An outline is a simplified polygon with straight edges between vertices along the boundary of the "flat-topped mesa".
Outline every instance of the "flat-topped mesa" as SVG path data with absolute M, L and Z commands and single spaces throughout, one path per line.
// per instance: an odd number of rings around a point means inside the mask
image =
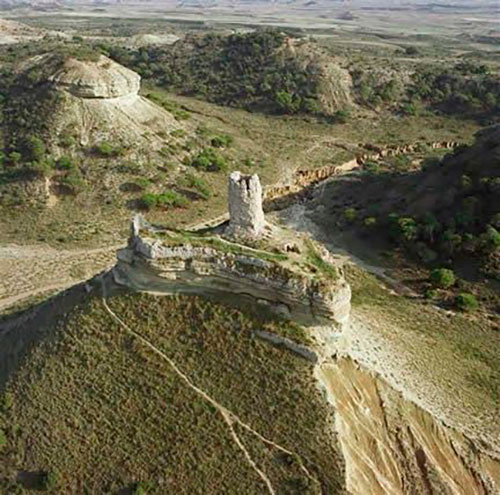
M 136 290 L 167 294 L 193 294 L 219 299 L 237 307 L 252 307 L 259 312 L 268 311 L 307 326 L 325 325 L 330 326 L 344 323 L 349 318 L 351 290 L 344 278 L 339 262 L 331 257 L 325 249 L 307 237 L 272 225 L 273 237 L 259 239 L 259 249 L 220 237 L 214 232 L 201 233 L 161 229 L 149 225 L 138 217 L 132 221 L 129 245 L 118 253 L 118 262 L 113 271 L 114 280 L 118 284 Z
M 262 202 L 263 192 L 258 175 L 244 175 L 237 171 L 229 175 L 228 190 L 228 203 L 230 218 L 230 222 L 225 234 L 235 238 L 250 239 L 256 239 L 260 237 L 265 227 L 265 222 Z

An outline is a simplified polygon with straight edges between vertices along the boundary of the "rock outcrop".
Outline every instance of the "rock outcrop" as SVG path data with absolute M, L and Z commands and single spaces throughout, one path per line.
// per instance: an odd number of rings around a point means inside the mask
M 210 296 L 225 300 L 234 305 L 257 303 L 263 309 L 306 325 L 331 325 L 344 323 L 349 316 L 351 292 L 339 269 L 331 266 L 337 276 L 324 277 L 314 273 L 304 262 L 300 265 L 301 255 L 297 253 L 284 254 L 246 247 L 215 236 L 188 234 L 170 231 L 156 232 L 147 228 L 137 229 L 137 222 L 131 230 L 138 235 L 131 238 L 128 247 L 118 252 L 118 262 L 113 271 L 115 282 L 136 290 L 168 294 L 184 293 Z
M 101 55 L 97 61 L 82 61 L 75 58 L 68 58 L 58 70 L 53 74 L 49 76 L 49 81 L 53 83 L 57 89 L 64 90 L 75 96 L 82 98 L 116 98 L 131 95 L 137 95 L 140 88 L 140 76 L 133 71 L 117 63 L 105 56 Z
M 46 142 L 52 154 L 68 153 L 68 149 L 62 150 L 57 146 L 59 135 L 69 135 L 75 138 L 80 146 L 96 145 L 102 141 L 107 141 L 130 151 L 128 158 L 140 163 L 155 160 L 151 156 L 163 148 L 170 130 L 185 129 L 183 124 L 177 121 L 173 115 L 159 105 L 139 94 L 141 79 L 138 74 L 104 56 L 91 54 L 86 59 L 58 53 L 35 56 L 16 67 L 22 81 L 25 77 L 29 82 L 35 73 L 40 80 L 38 86 L 41 99 L 56 100 L 56 104 L 51 104 L 51 113 L 46 116 L 45 125 Z M 33 92 L 29 85 L 26 89 Z
M 228 234 L 236 238 L 258 238 L 262 233 L 265 225 L 264 214 L 262 206 L 262 189 L 258 175 L 247 176 L 243 175 L 239 172 L 234 172 L 229 175 L 228 190 L 228 197 L 230 221 L 228 228 Z
M 201 234 L 191 231 L 174 231 L 151 226 L 138 216 L 131 221 L 129 246 L 118 253 L 118 262 L 113 271 L 115 282 L 137 290 L 170 294 L 181 293 L 190 293 L 223 298 L 237 305 L 241 302 L 257 303 L 274 313 L 306 325 L 332 325 L 345 323 L 349 317 L 351 292 L 340 267 L 324 248 L 314 242 L 308 237 L 300 236 L 276 226 L 266 225 L 262 208 L 262 190 L 258 176 L 243 176 L 237 171 L 229 176 L 229 201 L 230 219 L 229 226 L 222 230 L 224 237 L 220 237 L 218 228 Z M 233 237 L 252 243 L 252 246 L 234 242 Z M 260 236 L 266 226 L 266 236 Z

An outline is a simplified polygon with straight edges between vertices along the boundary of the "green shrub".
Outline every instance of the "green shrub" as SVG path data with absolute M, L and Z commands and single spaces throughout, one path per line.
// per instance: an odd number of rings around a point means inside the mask
M 49 159 L 46 159 L 41 162 L 30 162 L 26 164 L 26 169 L 33 173 L 37 174 L 39 176 L 44 177 L 49 176 L 54 168 L 55 164 L 53 160 Z
M 157 194 L 151 193 L 146 193 L 141 197 L 140 201 L 143 207 L 147 209 L 151 209 L 157 206 L 158 204 Z
M 56 489 L 59 483 L 60 477 L 58 473 L 54 471 L 49 471 L 42 474 L 40 478 L 39 485 L 40 489 L 44 491 L 52 491 Z
M 463 311 L 473 311 L 479 308 L 479 304 L 476 298 L 473 294 L 467 293 L 460 293 L 456 299 L 456 303 L 459 309 Z
M 65 155 L 62 155 L 57 161 L 57 168 L 64 170 L 69 170 L 75 167 L 74 166 L 74 165 L 69 157 Z
M 425 293 L 425 298 L 429 300 L 432 300 L 437 298 L 438 294 L 438 292 L 434 289 L 427 289 Z
M 146 495 L 151 492 L 151 491 L 153 487 L 151 483 L 145 482 L 140 482 L 136 483 L 132 491 L 132 495 Z
M 419 227 L 416 221 L 411 217 L 401 217 L 395 213 L 391 213 L 388 218 L 389 218 L 389 233 L 393 239 L 397 242 L 411 242 L 417 239 L 419 231 Z
M 6 412 L 11 409 L 14 403 L 14 398 L 12 393 L 8 392 L 4 392 L 3 397 L 1 397 L 0 404 L 0 411 Z
M 380 165 L 374 162 L 367 162 L 363 164 L 363 170 L 369 173 L 375 174 L 380 172 Z
M 334 113 L 333 117 L 333 121 L 336 123 L 344 124 L 348 122 L 351 116 L 351 114 L 349 110 L 343 109 L 345 110 L 339 110 Z M 310 112 L 313 113 L 315 112 Z
M 85 184 L 83 177 L 78 169 L 74 168 L 69 170 L 66 174 L 58 178 L 59 183 L 66 186 L 72 190 L 73 194 L 77 194 L 84 188 Z
M 22 157 L 20 153 L 16 151 L 12 151 L 9 155 L 9 161 L 12 165 L 16 165 L 20 163 Z
M 171 130 L 170 134 L 172 137 L 177 138 L 181 138 L 185 137 L 187 133 L 186 132 L 184 129 L 176 129 L 172 131 Z
M 291 93 L 287 91 L 277 91 L 275 100 L 278 107 L 283 113 L 292 114 L 296 113 L 300 110 L 302 102 L 300 96 Z
M 251 168 L 255 166 L 256 164 L 255 160 L 254 160 L 251 158 L 247 157 L 246 159 L 245 157 L 244 164 L 245 166 Z
M 0 431 L 0 451 L 5 447 L 7 446 L 7 438 L 5 433 L 1 428 Z
M 356 219 L 358 214 L 357 210 L 355 208 L 349 207 L 351 208 L 346 208 L 344 211 L 344 217 L 349 223 L 353 223 Z
M 365 227 L 371 229 L 375 227 L 377 224 L 377 219 L 374 217 L 366 217 L 363 221 L 364 228 Z
M 483 234 L 482 239 L 484 243 L 487 250 L 491 251 L 495 251 L 500 248 L 500 232 L 494 227 L 490 225 L 487 228 L 485 234 Z
M 206 148 L 198 153 L 195 157 L 190 160 L 190 165 L 197 168 L 207 171 L 226 171 L 228 167 L 225 158 L 221 155 L 213 148 Z
M 35 136 L 30 136 L 25 140 L 23 148 L 23 156 L 26 161 L 41 162 L 45 159 L 46 148 L 44 142 L 39 138 Z
M 173 112 L 174 118 L 179 121 L 187 120 L 190 118 L 191 114 L 186 110 L 182 109 L 178 109 Z
M 157 207 L 177 207 L 181 208 L 189 206 L 189 199 L 173 190 L 167 190 L 163 193 L 159 194 L 151 193 L 147 193 L 142 196 L 140 201 L 143 207 L 147 209 L 151 209 Z
M 211 194 L 210 189 L 203 178 L 195 176 L 194 174 L 186 174 L 186 181 L 187 187 L 193 188 L 199 193 L 202 198 L 206 200 L 210 198 Z
M 123 149 L 119 147 L 114 146 L 108 142 L 107 141 L 103 141 L 96 145 L 95 150 L 98 154 L 104 157 L 113 157 L 118 156 L 123 154 Z
M 216 135 L 218 136 L 214 136 L 211 140 L 211 146 L 215 147 L 216 148 L 226 148 L 231 146 L 234 140 L 233 140 L 232 136 L 226 135 Z
M 439 268 L 432 271 L 430 277 L 431 282 L 436 286 L 444 289 L 452 287 L 456 282 L 456 277 L 453 271 L 449 269 L 443 268 Z
M 59 139 L 59 145 L 65 148 L 68 148 L 74 145 L 75 145 L 76 142 L 74 137 L 70 135 L 61 135 Z

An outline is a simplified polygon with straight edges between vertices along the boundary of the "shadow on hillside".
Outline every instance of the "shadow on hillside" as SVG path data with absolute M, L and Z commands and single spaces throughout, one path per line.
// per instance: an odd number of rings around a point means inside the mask
M 99 295 L 97 287 L 89 294 L 85 288 L 86 282 L 74 286 L 27 310 L 23 310 L 3 318 L 0 324 L 0 395 L 1 395 L 9 379 L 15 372 L 23 367 L 23 363 L 29 356 L 31 350 L 41 341 L 55 331 L 57 324 L 61 320 L 77 306 L 87 303 L 91 298 Z M 26 474 L 28 480 L 32 479 Z

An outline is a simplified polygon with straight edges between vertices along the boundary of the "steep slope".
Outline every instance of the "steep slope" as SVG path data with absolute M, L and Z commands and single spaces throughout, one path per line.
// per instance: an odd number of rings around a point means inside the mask
M 256 340 L 254 332 L 264 330 L 308 342 L 295 325 L 262 319 L 194 297 L 160 297 L 149 295 L 114 295 L 105 304 L 97 294 L 101 290 L 97 283 L 95 296 L 87 300 L 81 287 L 39 310 L 35 317 L 0 332 L 2 409 L 0 428 L 6 439 L 0 450 L 0 487 L 23 494 L 28 486 L 44 487 L 50 478 L 57 493 L 112 493 L 141 486 L 150 494 L 175 493 L 248 493 L 307 494 L 342 493 L 342 464 L 326 430 L 332 418 L 311 380 L 312 364 L 287 350 Z M 54 315 L 70 299 L 65 314 Z M 126 329 L 139 333 L 150 345 Z
M 418 259 L 430 264 L 453 262 L 458 267 L 463 259 L 475 259 L 476 266 L 493 278 L 498 277 L 500 195 L 498 185 L 500 178 L 500 127 L 493 126 L 478 133 L 474 144 L 468 147 L 460 147 L 442 159 L 431 154 L 411 172 L 401 172 L 383 164 L 390 159 L 382 157 L 378 163 L 370 162 L 364 165 L 364 172 L 327 185 L 321 197 L 316 200 L 330 214 L 317 216 L 317 221 L 327 229 L 351 231 L 392 241 Z

